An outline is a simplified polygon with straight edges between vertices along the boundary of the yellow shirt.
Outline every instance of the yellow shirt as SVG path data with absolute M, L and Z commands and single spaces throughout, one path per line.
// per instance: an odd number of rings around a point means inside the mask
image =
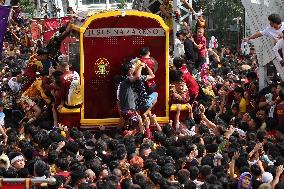
M 247 103 L 245 99 L 243 98 L 242 97 L 239 104 L 239 108 L 241 113 L 245 113 L 246 111 Z

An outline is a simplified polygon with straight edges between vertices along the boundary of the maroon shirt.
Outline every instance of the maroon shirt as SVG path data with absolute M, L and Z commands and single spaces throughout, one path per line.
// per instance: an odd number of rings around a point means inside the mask
M 158 66 L 156 61 L 151 57 L 150 58 L 146 58 L 142 57 L 141 59 L 140 57 L 141 62 L 145 63 L 152 71 L 155 74 L 157 67 Z M 156 84 L 155 79 L 150 79 L 152 80 L 147 80 L 146 82 L 148 87 L 150 88 L 155 86 Z
M 180 70 L 183 74 L 182 78 L 185 83 L 186 83 L 189 93 L 190 96 L 194 95 L 194 99 L 195 98 L 198 96 L 199 90 L 199 86 L 198 84 L 189 71 L 184 64 L 180 69 Z
M 202 44 L 202 48 L 198 50 L 198 53 L 199 57 L 204 58 L 206 57 L 206 39 L 203 35 L 202 37 L 196 37 L 196 44 L 198 45 Z

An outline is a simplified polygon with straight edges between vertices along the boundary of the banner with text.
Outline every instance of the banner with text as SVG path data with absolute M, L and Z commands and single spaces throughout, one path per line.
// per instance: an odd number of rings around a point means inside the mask
M 6 6 L 0 6 L 0 59 L 2 58 L 2 54 L 3 44 L 4 35 L 6 31 L 8 23 L 8 20 L 10 12 L 10 7 Z
M 148 28 L 144 29 L 140 28 L 100 28 L 96 29 L 87 29 L 84 34 L 85 37 L 110 37 L 129 36 L 165 36 L 165 31 L 161 28 Z

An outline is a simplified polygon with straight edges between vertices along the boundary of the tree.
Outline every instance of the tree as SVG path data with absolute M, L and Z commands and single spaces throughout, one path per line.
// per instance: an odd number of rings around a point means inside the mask
M 244 26 L 243 22 L 245 18 L 244 17 L 244 8 L 241 2 L 241 0 L 195 0 L 193 5 L 196 10 L 199 10 L 201 7 L 204 11 L 204 15 L 211 18 L 209 19 L 213 21 L 213 23 L 215 31 L 209 31 L 209 35 L 215 35 L 219 40 L 220 41 L 223 39 L 235 39 L 234 42 L 237 42 L 237 33 L 235 30 L 234 32 L 230 30 L 230 26 L 236 26 L 237 22 L 233 19 L 241 16 L 242 20 L 239 26 L 240 26 L 239 30 L 242 34 L 242 29 Z
M 22 8 L 23 12 L 29 14 L 30 17 L 32 17 L 34 13 L 35 9 L 35 5 L 29 0 L 20 0 L 20 4 Z
M 117 8 L 120 9 L 126 9 L 127 7 L 126 1 L 124 0 L 120 0 L 119 3 L 118 5 L 117 3 Z

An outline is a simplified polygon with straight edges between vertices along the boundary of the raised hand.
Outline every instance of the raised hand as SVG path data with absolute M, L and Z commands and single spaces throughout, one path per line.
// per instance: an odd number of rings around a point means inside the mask
M 235 152 L 234 153 L 234 154 L 232 158 L 234 160 L 238 159 L 240 155 L 241 154 L 237 151 Z

